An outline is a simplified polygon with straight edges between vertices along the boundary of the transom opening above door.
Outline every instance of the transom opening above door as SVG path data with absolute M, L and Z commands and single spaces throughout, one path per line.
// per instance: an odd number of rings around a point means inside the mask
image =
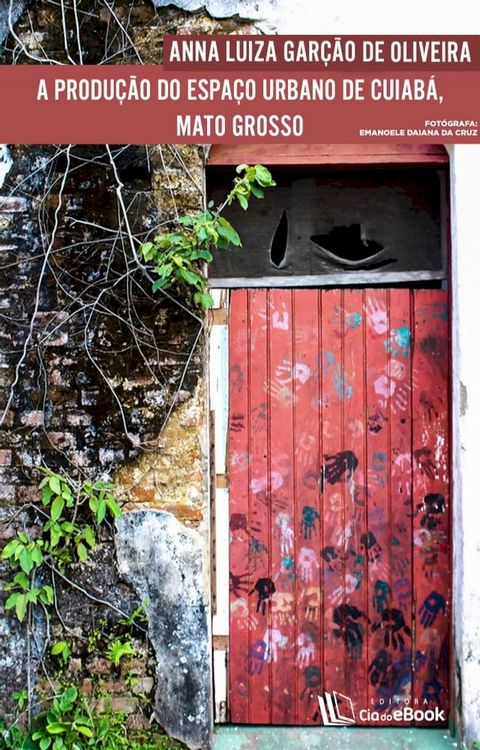
M 265 160 L 253 149 L 250 160 L 247 152 L 241 156 L 252 162 L 268 163 L 278 186 L 268 191 L 263 199 L 252 201 L 246 214 L 237 203 L 226 210 L 224 215 L 239 230 L 243 247 L 217 253 L 210 267 L 210 282 L 213 287 L 284 286 L 327 286 L 404 283 L 441 281 L 446 278 L 447 254 L 446 169 L 448 164 L 437 151 L 433 161 L 415 161 L 414 154 L 409 162 L 396 163 L 391 155 L 388 162 L 368 163 L 364 154 L 362 163 L 354 163 L 353 157 L 346 163 L 325 163 L 273 163 L 267 151 Z M 233 166 L 222 165 L 217 157 L 207 169 L 207 186 L 209 198 L 220 204 L 229 190 Z

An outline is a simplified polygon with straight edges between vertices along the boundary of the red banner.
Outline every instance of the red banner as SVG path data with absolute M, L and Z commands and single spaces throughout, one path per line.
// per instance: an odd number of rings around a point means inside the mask
M 480 72 L 452 71 L 362 72 L 352 69 L 344 73 L 284 71 L 231 73 L 213 72 L 167 72 L 160 66 L 0 66 L 0 91 L 4 102 L 13 101 L 15 105 L 6 109 L 0 123 L 0 141 L 8 143 L 155 143 L 168 142 L 191 143 L 227 143 L 248 142 L 346 143 L 381 142 L 480 143 L 478 124 L 480 117 Z

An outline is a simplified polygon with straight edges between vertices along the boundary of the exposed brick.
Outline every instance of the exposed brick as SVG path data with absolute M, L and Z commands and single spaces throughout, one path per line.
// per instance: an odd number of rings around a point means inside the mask
M 126 714 L 130 714 L 134 713 L 137 707 L 138 703 L 135 699 L 127 696 L 116 696 L 111 699 L 110 703 L 110 707 L 112 711 L 117 712 L 121 712 Z
M 12 461 L 12 451 L 10 450 L 0 450 L 0 466 L 7 466 L 11 465 Z
M 15 486 L 8 484 L 0 484 L 0 500 L 11 501 L 15 500 Z
M 22 197 L 18 197 L 0 196 L 0 212 L 13 213 L 24 212 L 28 210 L 28 200 Z
M 62 450 L 66 448 L 74 448 L 76 444 L 75 436 L 73 434 L 64 432 L 47 432 L 46 435 L 47 440 L 55 447 Z
M 38 410 L 34 411 L 27 412 L 21 416 L 21 420 L 22 424 L 29 426 L 39 426 L 43 425 L 44 421 L 44 412 Z
M 92 418 L 87 414 L 80 412 L 73 413 L 68 413 L 66 419 L 68 425 L 73 426 L 87 426 L 92 423 Z
M 99 657 L 93 659 L 86 664 L 88 671 L 92 674 L 103 675 L 107 675 L 111 674 L 112 670 L 112 663 L 108 659 Z

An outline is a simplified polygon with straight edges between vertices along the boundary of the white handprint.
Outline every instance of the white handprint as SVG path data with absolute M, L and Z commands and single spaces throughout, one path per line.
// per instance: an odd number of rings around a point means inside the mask
M 300 550 L 298 563 L 299 563 L 301 578 L 304 582 L 310 582 L 313 578 L 313 567 L 319 568 L 316 552 L 312 549 L 303 547 Z
M 388 319 L 386 307 L 383 301 L 379 301 L 371 297 L 367 301 L 367 303 L 364 308 L 367 316 L 367 323 L 373 330 L 377 334 L 381 335 L 386 333 L 388 329 Z

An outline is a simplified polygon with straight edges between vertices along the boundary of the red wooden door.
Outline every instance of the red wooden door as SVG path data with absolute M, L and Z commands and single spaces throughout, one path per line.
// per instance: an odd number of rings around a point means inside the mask
M 449 517 L 448 329 L 446 292 L 439 290 L 240 290 L 231 292 L 230 341 L 229 471 L 230 505 L 230 709 L 232 722 L 263 724 L 325 724 L 318 697 L 328 694 L 337 700 L 337 713 L 359 724 L 445 724 L 448 704 L 450 583 Z

